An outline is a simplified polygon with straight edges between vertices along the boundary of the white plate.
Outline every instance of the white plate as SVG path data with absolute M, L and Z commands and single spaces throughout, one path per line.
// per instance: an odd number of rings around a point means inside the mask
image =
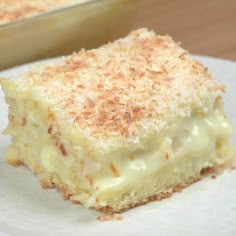
M 25 167 L 19 167 L 13 168 L 0 159 L 0 235 L 7 235 L 42 236 L 51 235 L 100 235 L 104 236 L 123 235 L 177 235 L 189 235 L 193 236 L 198 235 L 230 236 L 236 235 L 236 171 L 227 171 L 222 175 L 214 179 L 208 178 L 193 185 L 184 190 L 181 194 L 174 194 L 172 198 L 159 202 L 154 202 L 131 210 L 123 214 L 124 218 L 122 221 L 118 221 L 100 222 L 95 219 L 100 214 L 92 210 L 87 210 L 79 205 L 74 205 L 67 201 L 62 200 L 60 194 L 54 190 L 45 190 L 41 189 L 38 179 Z M 234 130 L 233 143 L 236 144 L 236 92 L 236 63 L 223 60 L 204 57 L 196 57 L 208 66 L 210 71 L 216 79 L 223 81 L 229 87 L 225 96 L 225 108 Z M 0 89 L 0 131 L 7 125 L 7 108 L 3 98 L 2 92 Z M 23 66 L 6 71 L 0 72 L 0 77 L 14 75 L 26 70 L 28 66 Z M 9 142 L 8 138 L 0 134 L 0 156 Z

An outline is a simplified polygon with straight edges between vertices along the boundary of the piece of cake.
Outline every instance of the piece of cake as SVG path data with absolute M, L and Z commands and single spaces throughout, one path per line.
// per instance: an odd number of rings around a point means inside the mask
M 105 212 L 120 212 L 155 199 L 160 200 L 200 179 L 204 173 L 227 165 L 232 159 L 232 152 L 229 142 L 231 128 L 223 109 L 221 94 L 225 91 L 225 86 L 212 79 L 207 69 L 200 62 L 196 61 L 169 36 L 158 36 L 153 32 L 146 29 L 140 29 L 130 33 L 127 37 L 93 50 L 81 51 L 51 64 L 37 66 L 27 73 L 16 78 L 2 79 L 1 83 L 9 108 L 9 126 L 4 133 L 13 136 L 12 142 L 5 154 L 5 160 L 14 165 L 23 163 L 39 176 L 43 187 L 56 187 L 63 192 L 65 198 Z

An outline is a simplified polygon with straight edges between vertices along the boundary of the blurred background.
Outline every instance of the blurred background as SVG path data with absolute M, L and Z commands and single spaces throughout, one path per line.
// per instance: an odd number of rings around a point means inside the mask
M 33 61 L 70 54 L 83 48 L 94 48 L 113 40 L 124 36 L 130 31 L 142 27 L 147 27 L 156 31 L 157 34 L 163 35 L 168 34 L 173 37 L 175 41 L 181 42 L 183 47 L 193 54 L 205 55 L 227 59 L 236 61 L 236 0 L 199 0 L 195 1 L 187 0 L 73 0 L 62 0 L 66 2 L 74 2 L 73 6 L 58 7 L 56 11 L 41 12 L 40 14 L 20 20 L 1 24 L 1 16 L 6 15 L 7 8 L 17 3 L 21 13 L 24 1 L 11 0 L 0 0 L 0 70 L 8 68 Z M 34 0 L 24 0 L 26 9 L 32 9 L 26 5 L 31 3 L 44 5 L 48 1 Z M 56 0 L 49 0 L 53 2 L 57 3 Z M 1 4 L 5 2 L 5 6 Z
M 231 60 L 236 60 L 236 0 L 199 0 L 195 1 L 187 0 L 139 0 L 133 24 L 134 29 L 142 26 L 152 28 L 159 34 L 169 34 L 177 41 L 182 42 L 182 46 L 191 52 L 191 53 L 223 58 Z

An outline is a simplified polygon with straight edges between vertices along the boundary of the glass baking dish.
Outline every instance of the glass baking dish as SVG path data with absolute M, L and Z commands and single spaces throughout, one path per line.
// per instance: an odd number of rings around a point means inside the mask
M 137 0 L 98 0 L 96 1 L 91 1 L 61 8 L 56 10 L 18 21 L 6 24 L 0 25 L 0 70 L 4 69 L 28 62 L 61 55 L 65 55 L 77 51 L 81 48 L 93 48 L 121 36 L 125 35 L 131 28 L 132 15 L 134 11 Z

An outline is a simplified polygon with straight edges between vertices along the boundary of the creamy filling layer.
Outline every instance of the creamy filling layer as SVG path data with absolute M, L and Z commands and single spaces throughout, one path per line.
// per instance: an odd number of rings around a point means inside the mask
M 145 151 L 139 151 L 128 153 L 126 157 L 120 157 L 117 167 L 119 175 L 108 181 L 107 178 L 101 175 L 94 182 L 103 189 L 109 188 L 120 187 L 124 184 L 133 184 L 138 183 L 140 178 L 156 172 L 160 169 L 166 166 L 171 166 L 173 172 L 186 171 L 193 171 L 193 173 L 198 173 L 204 168 L 222 164 L 226 161 L 227 157 L 229 139 L 231 132 L 231 128 L 225 115 L 219 111 L 215 111 L 202 117 L 194 117 L 176 122 L 174 126 L 167 131 L 159 135 L 155 135 L 151 138 L 156 139 L 155 143 L 156 145 Z M 183 167 L 179 165 L 181 158 L 187 161 L 188 165 Z

